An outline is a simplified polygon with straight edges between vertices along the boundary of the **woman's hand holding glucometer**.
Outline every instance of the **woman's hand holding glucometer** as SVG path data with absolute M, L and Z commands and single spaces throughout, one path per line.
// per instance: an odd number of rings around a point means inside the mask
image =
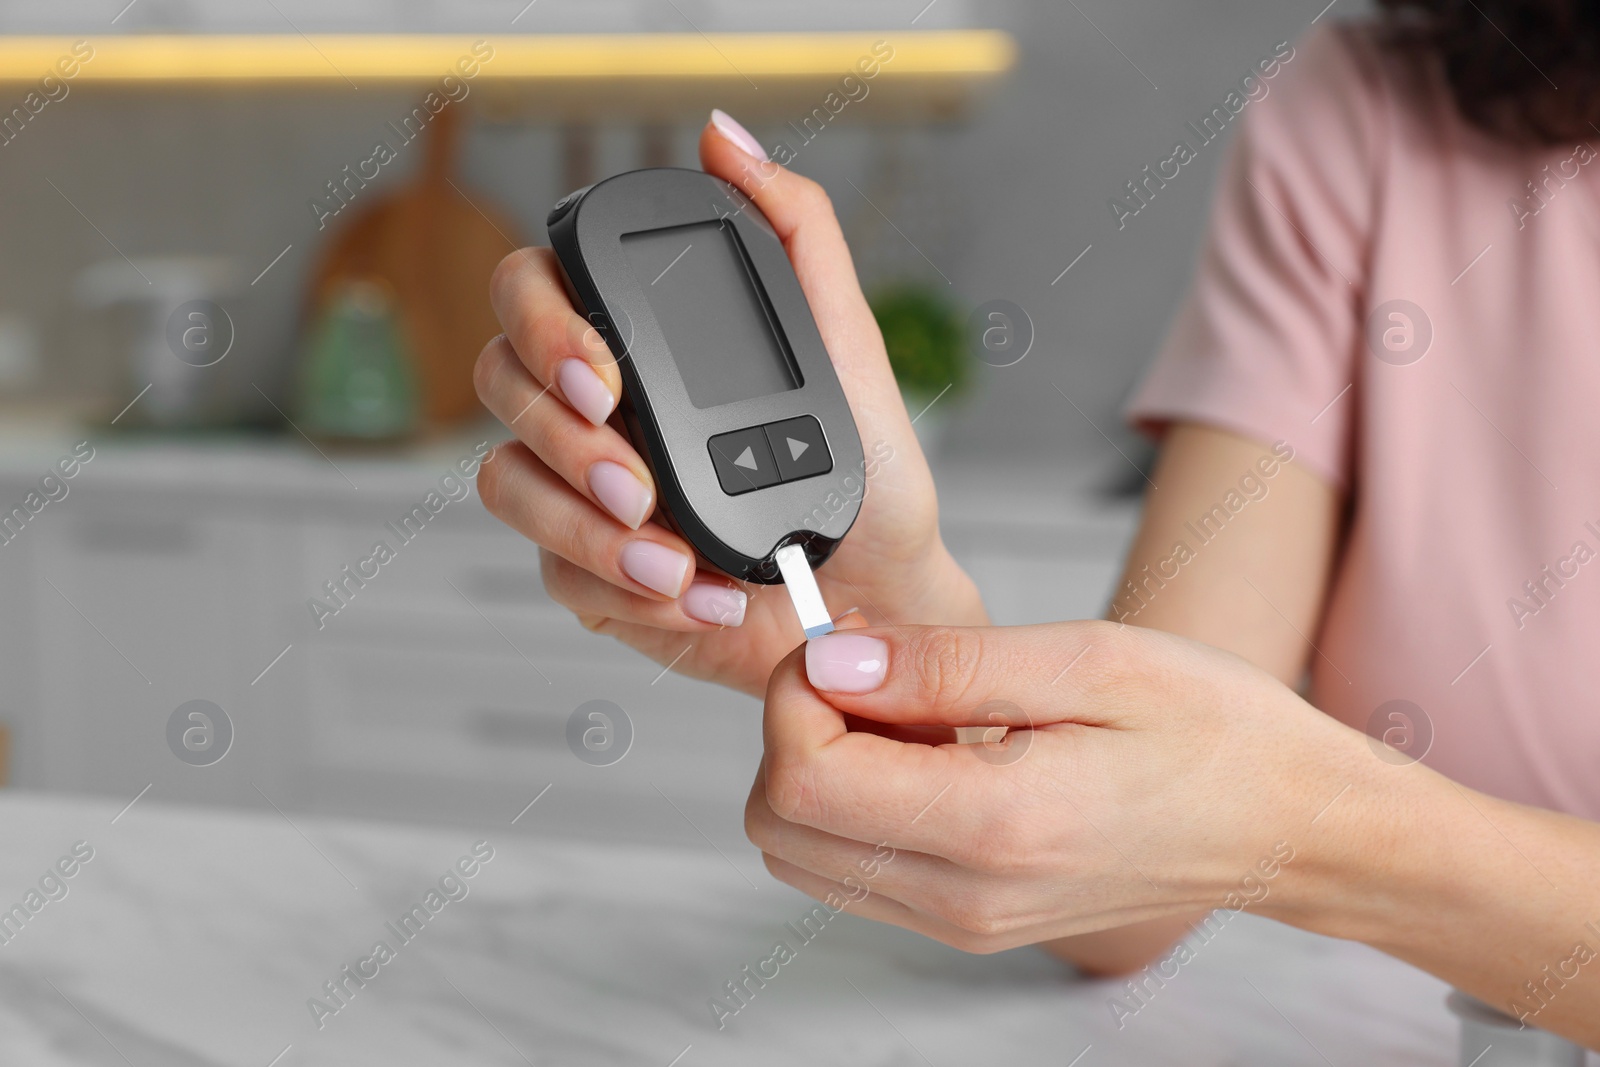
M 494 276 L 490 297 L 506 333 L 490 342 L 479 358 L 474 380 L 485 406 L 517 435 L 479 475 L 479 489 L 489 510 L 540 545 L 545 587 L 591 630 L 610 634 L 663 663 L 678 659 L 675 669 L 759 695 L 774 664 L 802 638 L 793 609 L 781 593 L 733 581 L 698 560 L 690 545 L 656 516 L 659 489 L 615 417 L 623 382 L 610 348 L 572 304 L 553 252 L 529 248 L 507 257 Z M 706 171 L 734 184 L 754 202 L 782 240 L 872 462 L 857 522 L 818 575 L 827 603 L 881 613 L 886 620 L 976 624 L 986 621 L 975 587 L 947 553 L 939 537 L 933 486 L 830 204 L 819 186 L 768 161 L 750 134 L 719 112 L 701 135 L 701 158 Z M 684 654 L 684 633 L 701 635 Z

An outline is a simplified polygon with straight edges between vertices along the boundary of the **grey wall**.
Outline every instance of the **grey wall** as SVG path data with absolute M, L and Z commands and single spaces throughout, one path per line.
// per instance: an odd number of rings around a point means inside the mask
M 0 27 L 9 32 L 102 33 L 177 27 L 277 31 L 430 29 L 481 33 L 684 27 L 685 16 L 701 29 L 824 28 L 994 26 L 1014 32 L 1022 50 L 1016 71 L 963 127 L 888 132 L 845 123 L 807 147 L 797 166 L 827 184 L 851 233 L 862 273 L 871 281 L 911 274 L 945 285 L 963 307 L 1000 296 L 1026 309 L 1038 335 L 1029 358 L 1007 369 L 978 366 L 978 394 L 953 407 L 952 449 L 970 454 L 1112 457 L 1097 428 L 1115 431 L 1115 409 L 1158 343 L 1193 262 L 1221 152 L 1213 145 L 1120 232 L 1106 203 L 1126 179 L 1167 152 L 1185 122 L 1217 104 L 1255 59 L 1304 32 L 1321 6 L 1233 0 L 1191 4 L 1038 0 L 791 3 L 539 0 L 511 25 L 526 0 L 300 2 L 207 4 L 140 0 L 111 26 L 125 0 L 35 5 L 0 3 Z M 204 251 L 232 256 L 245 282 L 291 242 L 290 254 L 238 301 L 239 349 L 228 368 L 237 388 L 286 380 L 305 270 L 322 241 L 306 204 L 327 179 L 368 147 L 381 123 L 410 108 L 413 94 L 375 89 L 210 93 L 112 89 L 80 82 L 0 154 L 0 311 L 27 317 L 39 332 L 47 365 L 35 393 L 125 392 L 73 302 L 70 282 L 86 264 L 124 252 L 131 258 Z M 553 131 L 479 120 L 470 135 L 463 167 L 468 183 L 513 211 L 528 237 L 541 237 L 544 208 L 563 191 Z M 618 127 L 601 136 L 601 172 L 638 165 L 635 134 Z M 694 129 L 687 124 L 675 141 L 680 163 L 692 163 Z M 1358 14 L 1357 0 L 1343 0 L 1325 18 Z M 404 178 L 416 160 L 403 158 L 384 179 Z M 1091 250 L 1054 286 L 1051 280 L 1091 244 Z M 1087 417 L 1063 401 L 1052 385 L 1069 393 Z M 724 106 L 737 115 L 742 102 L 738 89 Z M 0 85 L 0 99 L 21 95 L 21 87 Z M 756 134 L 771 138 L 778 126 L 755 123 Z M 891 162 L 901 181 L 884 182 Z
M 1022 44 L 1021 62 L 1003 94 L 942 163 L 948 183 L 964 192 L 980 221 L 957 284 L 975 300 L 1006 296 L 1029 312 L 1039 333 L 1033 354 L 1013 369 L 985 369 L 986 393 L 962 415 L 956 446 L 1003 453 L 1116 456 L 1094 428 L 1050 387 L 1057 384 L 1107 432 L 1116 428 L 1116 409 L 1159 344 L 1195 260 L 1222 154 L 1214 143 L 1120 231 L 1107 201 L 1144 166 L 1168 154 L 1187 120 L 1199 121 L 1275 43 L 1304 34 L 1326 0 L 1307 5 L 1244 0 L 1190 4 L 1077 2 L 1019 3 L 985 9 Z M 1358 15 L 1366 6 L 1342 1 L 1323 18 Z M 1091 244 L 1091 250 L 1053 287 L 1058 273 Z

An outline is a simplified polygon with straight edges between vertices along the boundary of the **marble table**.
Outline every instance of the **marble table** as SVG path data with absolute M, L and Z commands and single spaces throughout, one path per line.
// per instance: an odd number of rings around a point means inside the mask
M 297 1067 L 315 1064 L 642 1065 L 646 1067 L 1031 1064 L 1082 1067 L 1116 1064 L 1453 1065 L 1457 1032 L 1440 982 L 1359 945 L 1327 940 L 1239 914 L 1120 1026 L 1109 1006 L 1121 983 L 1083 981 L 1033 949 L 979 958 L 844 913 L 796 937 L 812 902 L 767 876 L 751 846 L 654 847 L 541 835 L 537 803 L 516 822 L 456 830 L 166 805 L 153 797 L 124 801 L 9 792 L 0 795 L 0 910 L 35 902 L 37 911 L 0 928 L 0 1062 L 31 1067 Z M 707 1002 L 769 955 L 780 937 L 794 954 L 720 1029 Z M 348 994 L 335 1001 L 325 988 L 339 978 Z

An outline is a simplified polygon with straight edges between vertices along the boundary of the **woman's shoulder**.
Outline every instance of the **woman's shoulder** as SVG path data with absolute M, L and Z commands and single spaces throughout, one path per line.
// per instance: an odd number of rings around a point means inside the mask
M 1440 64 L 1429 51 L 1401 37 L 1390 23 L 1378 18 L 1334 20 L 1316 26 L 1293 43 L 1293 52 L 1274 88 L 1280 97 L 1276 118 L 1280 125 L 1300 124 L 1313 134 L 1329 122 L 1366 135 L 1364 139 L 1371 143 L 1385 131 L 1405 128 L 1425 137 L 1426 131 L 1456 130 L 1463 124 L 1454 106 Z
M 1397 81 L 1425 79 L 1429 73 L 1417 59 L 1416 52 L 1398 47 L 1388 26 L 1377 18 L 1332 20 L 1316 26 L 1293 42 L 1293 61 L 1286 64 L 1285 88 L 1297 93 L 1330 95 L 1332 102 L 1345 101 L 1365 95 L 1376 96 L 1393 92 Z
M 1263 168 L 1294 176 L 1296 186 L 1330 184 L 1343 189 L 1351 200 L 1359 196 L 1371 202 L 1387 184 L 1387 175 L 1458 167 L 1469 154 L 1462 151 L 1480 141 L 1457 113 L 1439 64 L 1428 52 L 1397 37 L 1388 23 L 1372 18 L 1324 22 L 1294 41 L 1269 85 L 1270 93 L 1250 114 L 1242 154 L 1249 169 Z
M 1400 70 L 1380 24 L 1370 19 L 1320 24 L 1290 44 L 1280 60 L 1280 71 L 1270 85 L 1270 93 L 1255 117 L 1257 127 L 1265 126 L 1288 142 L 1339 146 L 1351 138 L 1371 142 L 1377 129 L 1386 123 Z

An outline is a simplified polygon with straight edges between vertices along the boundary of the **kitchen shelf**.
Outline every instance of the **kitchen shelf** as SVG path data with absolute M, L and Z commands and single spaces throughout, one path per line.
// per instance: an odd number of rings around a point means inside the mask
M 536 35 L 129 35 L 95 38 L 93 59 L 80 65 L 73 84 L 108 83 L 118 86 L 360 89 L 364 87 L 424 88 L 438 83 L 481 40 L 495 49 L 472 83 L 524 112 L 544 110 L 567 117 L 666 118 L 720 101 L 752 119 L 807 115 L 882 40 L 895 50 L 866 88 L 879 100 L 868 108 L 874 119 L 893 120 L 909 112 L 938 114 L 960 111 L 982 87 L 997 80 L 1015 63 L 1015 42 L 1004 31 L 976 30 L 807 33 L 673 33 Z M 0 84 L 34 84 L 73 48 L 71 37 L 0 37 Z

